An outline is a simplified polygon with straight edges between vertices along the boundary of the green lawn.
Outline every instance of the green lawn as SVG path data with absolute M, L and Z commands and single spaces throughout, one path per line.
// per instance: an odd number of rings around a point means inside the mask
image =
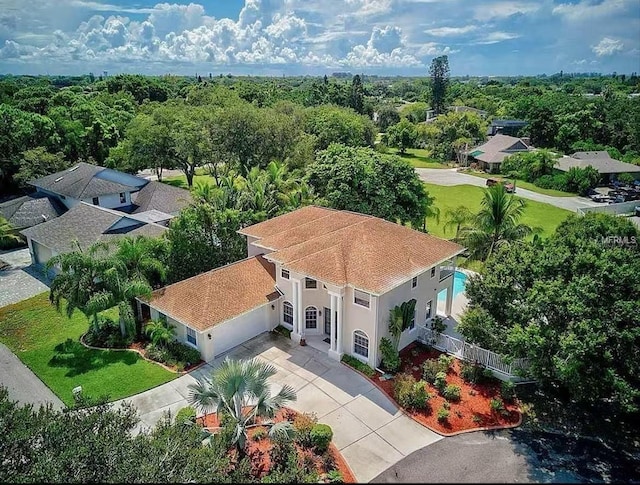
M 431 158 L 429 150 L 414 148 L 410 148 L 402 155 L 398 150 L 395 154 L 411 163 L 416 168 L 438 168 L 445 169 L 450 167 L 432 158 Z
M 67 405 L 73 404 L 72 389 L 82 385 L 85 395 L 93 397 L 109 395 L 111 401 L 133 395 L 174 379 L 176 375 L 157 365 L 144 360 L 137 353 L 126 351 L 105 351 L 88 349 L 79 343 L 79 338 L 88 328 L 87 318 L 77 310 L 70 320 L 64 312 L 59 312 L 49 303 L 47 291 L 29 299 L 0 309 L 0 341 L 6 345 Z
M 551 189 L 546 189 L 538 187 L 532 183 L 519 180 L 516 180 L 516 194 L 518 187 L 538 193 L 545 195 L 553 196 L 558 197 L 570 197 L 577 195 L 572 193 Z M 486 179 L 491 178 L 505 178 L 498 174 L 490 174 L 482 172 L 465 172 L 471 175 Z M 513 179 L 509 179 L 509 181 L 513 182 Z
M 439 225 L 434 219 L 428 219 L 427 223 L 429 232 L 440 237 L 453 238 L 455 233 L 451 230 L 445 234 L 443 228 L 446 221 L 446 211 L 461 205 L 465 206 L 473 212 L 479 211 L 484 189 L 479 187 L 468 185 L 444 186 L 432 184 L 425 184 L 430 195 L 435 197 L 435 204 L 441 212 Z M 548 236 L 553 233 L 555 229 L 572 212 L 547 204 L 525 199 L 526 206 L 522 222 L 531 226 L 542 228 L 542 236 Z
M 188 188 L 185 174 L 177 176 L 164 177 L 162 182 L 174 186 L 187 189 Z M 199 182 L 210 184 L 214 184 L 214 179 L 209 175 L 194 175 L 193 183 L 194 185 Z

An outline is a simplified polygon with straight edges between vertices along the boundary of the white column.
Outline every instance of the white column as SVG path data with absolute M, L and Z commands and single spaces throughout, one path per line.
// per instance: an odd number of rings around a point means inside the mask
M 452 304 L 453 294 L 454 288 L 453 290 L 455 278 L 455 271 L 450 277 L 450 282 L 448 286 L 447 287 L 446 302 L 445 307 L 445 313 L 447 317 L 451 317 Z
M 292 280 L 292 289 L 293 321 L 293 329 L 291 335 L 291 339 L 297 342 L 301 341 L 300 340 L 299 327 L 299 323 L 298 319 L 299 315 L 298 309 L 300 305 L 297 284 L 300 283 L 296 280 Z
M 330 349 L 335 352 L 336 349 L 336 304 L 337 296 L 334 294 L 330 294 L 331 301 L 330 330 Z
M 336 351 L 341 357 L 342 353 L 342 338 L 343 330 L 342 326 L 343 318 L 343 296 L 341 295 L 337 297 L 337 340 Z
M 300 280 L 297 281 L 298 303 L 299 303 L 298 308 L 298 332 L 300 336 L 304 336 L 305 328 L 305 319 L 304 306 L 302 296 L 302 285 Z

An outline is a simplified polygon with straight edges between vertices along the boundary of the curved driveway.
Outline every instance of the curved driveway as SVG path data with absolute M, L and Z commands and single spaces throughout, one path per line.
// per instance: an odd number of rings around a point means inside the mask
M 466 184 L 485 188 L 486 184 L 486 179 L 459 172 L 454 169 L 435 169 L 415 168 L 416 172 L 422 181 L 438 185 L 449 186 Z M 552 205 L 556 207 L 574 212 L 581 208 L 598 206 L 598 204 L 585 197 L 574 196 L 570 197 L 556 197 L 542 194 L 521 188 L 516 186 L 516 195 L 528 199 Z
M 359 482 L 366 482 L 415 451 L 442 439 L 439 435 L 418 424 L 406 416 L 379 390 L 368 380 L 344 365 L 328 358 L 327 354 L 308 346 L 302 347 L 283 337 L 265 333 L 231 350 L 228 355 L 234 358 L 245 359 L 256 357 L 273 365 L 278 373 L 270 380 L 275 389 L 286 383 L 295 389 L 298 399 L 289 406 L 301 412 L 314 412 L 322 423 L 330 424 L 334 433 L 333 441 L 346 459 Z M 189 384 L 196 382 L 196 378 L 209 374 L 221 361 L 224 356 L 193 372 L 150 390 L 126 399 L 138 409 L 142 427 L 152 427 L 167 410 L 174 414 L 188 404 Z

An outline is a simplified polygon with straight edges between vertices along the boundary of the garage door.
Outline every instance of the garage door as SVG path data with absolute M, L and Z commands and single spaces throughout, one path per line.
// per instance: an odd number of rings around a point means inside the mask
M 215 357 L 237 346 L 266 331 L 267 331 L 267 324 L 268 314 L 264 307 L 260 307 L 246 314 L 221 324 L 213 328 L 213 343 Z

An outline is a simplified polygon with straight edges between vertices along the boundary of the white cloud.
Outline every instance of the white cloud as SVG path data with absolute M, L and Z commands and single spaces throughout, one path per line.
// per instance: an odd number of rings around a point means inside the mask
M 563 4 L 555 6 L 552 10 L 553 14 L 559 15 L 570 21 L 587 21 L 595 19 L 601 19 L 606 16 L 610 16 L 623 11 L 635 2 L 637 9 L 637 0 L 604 0 L 600 3 L 595 3 L 589 0 L 583 0 L 574 4 Z
M 430 35 L 438 37 L 458 36 L 472 32 L 478 29 L 478 25 L 468 25 L 461 27 L 442 27 L 425 30 L 424 32 Z
M 515 39 L 521 36 L 518 34 L 506 32 L 497 31 L 495 32 L 491 32 L 481 38 L 473 43 L 477 44 L 486 45 L 493 44 L 509 40 Z
M 542 6 L 538 3 L 511 1 L 504 1 L 500 2 L 495 2 L 485 5 L 479 4 L 474 7 L 474 19 L 481 21 L 487 21 L 497 19 L 504 19 L 516 14 L 529 14 L 538 11 Z
M 593 52 L 599 57 L 606 56 L 610 56 L 617 52 L 622 51 L 625 45 L 619 40 L 614 39 L 607 37 L 603 37 L 599 43 L 591 47 Z

